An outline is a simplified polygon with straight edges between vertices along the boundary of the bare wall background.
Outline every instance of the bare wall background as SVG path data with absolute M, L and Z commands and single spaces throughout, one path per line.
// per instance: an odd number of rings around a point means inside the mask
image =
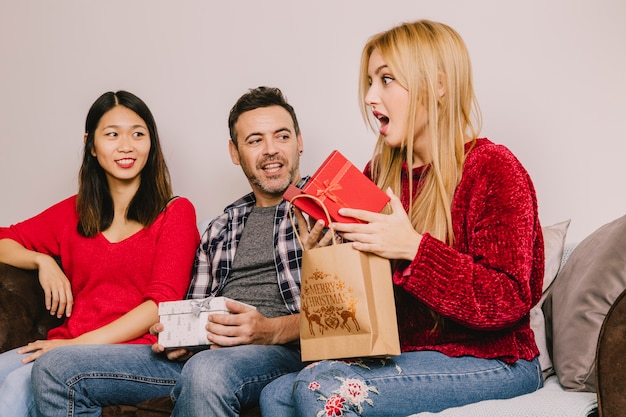
M 308 1 L 286 0 L 243 1 L 187 0 L 30 0 L 24 1 L 0 0 L 0 225 L 8 225 L 34 215 L 75 192 L 81 156 L 84 121 L 89 106 L 104 91 L 126 89 L 146 100 L 156 118 L 177 195 L 186 196 L 196 205 L 199 220 L 217 215 L 224 206 L 250 189 L 239 168 L 231 164 L 227 151 L 227 114 L 234 101 L 249 88 L 264 85 L 279 86 L 297 110 L 305 141 L 302 173 L 311 173 L 333 148 L 339 149 L 361 168 L 369 158 L 376 137 L 362 122 L 357 103 L 357 75 L 361 48 L 369 36 L 403 21 L 425 18 L 443 21 L 457 29 L 467 42 L 473 61 L 477 94 L 484 116 L 483 135 L 512 149 L 528 169 L 537 187 L 542 224 L 548 225 L 571 217 L 568 241 L 578 241 L 602 225 L 626 213 L 626 195 L 624 191 L 626 142 L 623 125 L 626 111 L 626 47 L 626 3 L 622 0 L 528 0 L 523 2 L 500 0 L 326 0 Z

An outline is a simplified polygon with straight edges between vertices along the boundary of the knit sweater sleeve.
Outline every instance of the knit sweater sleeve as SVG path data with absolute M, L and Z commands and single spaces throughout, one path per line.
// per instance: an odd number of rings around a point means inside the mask
M 425 233 L 415 258 L 408 266 L 394 271 L 394 283 L 441 315 L 466 327 L 482 330 L 499 330 L 513 326 L 526 316 L 540 297 L 544 262 L 543 239 L 538 218 L 535 190 L 527 172 L 513 154 L 504 147 L 490 143 L 472 149 L 466 160 L 462 178 L 456 190 L 452 207 L 452 217 L 455 243 L 451 246 Z
M 151 281 L 145 293 L 145 300 L 152 300 L 157 303 L 164 301 L 183 299 L 190 281 L 194 258 L 199 241 L 199 234 L 197 230 L 195 209 L 190 201 L 181 197 L 173 201 L 166 209 L 160 226 L 156 249 L 152 268 Z
M 17 242 L 27 249 L 57 257 L 61 257 L 63 254 L 62 241 L 75 232 L 78 222 L 78 216 L 76 210 L 76 196 L 72 196 L 50 207 L 31 218 L 7 227 L 0 227 L 0 239 L 8 238 Z

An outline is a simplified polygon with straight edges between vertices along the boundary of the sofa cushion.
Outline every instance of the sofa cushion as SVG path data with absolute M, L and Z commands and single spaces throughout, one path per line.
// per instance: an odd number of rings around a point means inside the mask
M 567 231 L 570 223 L 570 219 L 549 226 L 543 227 L 544 248 L 545 256 L 545 268 L 543 286 L 543 294 L 542 298 L 536 306 L 531 309 L 530 316 L 530 324 L 535 336 L 535 339 L 540 352 L 539 359 L 543 372 L 547 375 L 552 371 L 552 364 L 547 347 L 544 315 L 541 307 L 547 293 L 548 289 L 556 277 L 560 267 L 563 254 Z
M 597 408 L 597 400 L 595 395 L 591 393 L 575 392 L 567 392 L 560 385 L 556 377 L 552 376 L 545 383 L 544 387 L 534 392 L 508 399 L 487 400 L 459 407 L 450 408 L 437 413 L 426 412 L 415 414 L 408 417 L 489 417 L 494 416 L 505 417 L 585 417 L 594 415 Z
M 571 221 L 572 220 L 569 219 L 549 226 L 542 227 L 544 242 L 545 264 L 545 268 L 543 286 L 543 291 L 546 295 L 546 291 L 553 282 L 556 277 L 561 265 L 561 261 L 563 256 L 567 232 Z
M 626 215 L 601 227 L 586 238 L 576 247 L 556 279 L 543 306 L 545 316 L 549 347 L 555 372 L 565 389 L 575 391 L 595 391 L 595 377 L 594 364 L 598 335 L 605 316 L 612 304 L 626 287 Z

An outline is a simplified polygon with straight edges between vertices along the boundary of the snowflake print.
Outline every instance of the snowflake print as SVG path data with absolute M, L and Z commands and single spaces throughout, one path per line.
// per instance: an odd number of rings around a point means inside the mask
M 316 280 L 324 279 L 330 275 L 318 270 L 315 270 L 310 278 Z

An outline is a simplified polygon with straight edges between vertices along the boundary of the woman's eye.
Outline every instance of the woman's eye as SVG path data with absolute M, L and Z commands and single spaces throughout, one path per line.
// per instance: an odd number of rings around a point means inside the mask
M 136 132 L 132 135 L 135 137 L 142 137 L 146 135 L 142 132 Z
M 104 135 L 111 137 L 115 137 L 117 136 L 117 132 L 109 132 Z
M 394 78 L 388 75 L 384 75 L 383 77 L 382 75 L 382 81 L 385 86 L 395 80 L 394 79 Z

